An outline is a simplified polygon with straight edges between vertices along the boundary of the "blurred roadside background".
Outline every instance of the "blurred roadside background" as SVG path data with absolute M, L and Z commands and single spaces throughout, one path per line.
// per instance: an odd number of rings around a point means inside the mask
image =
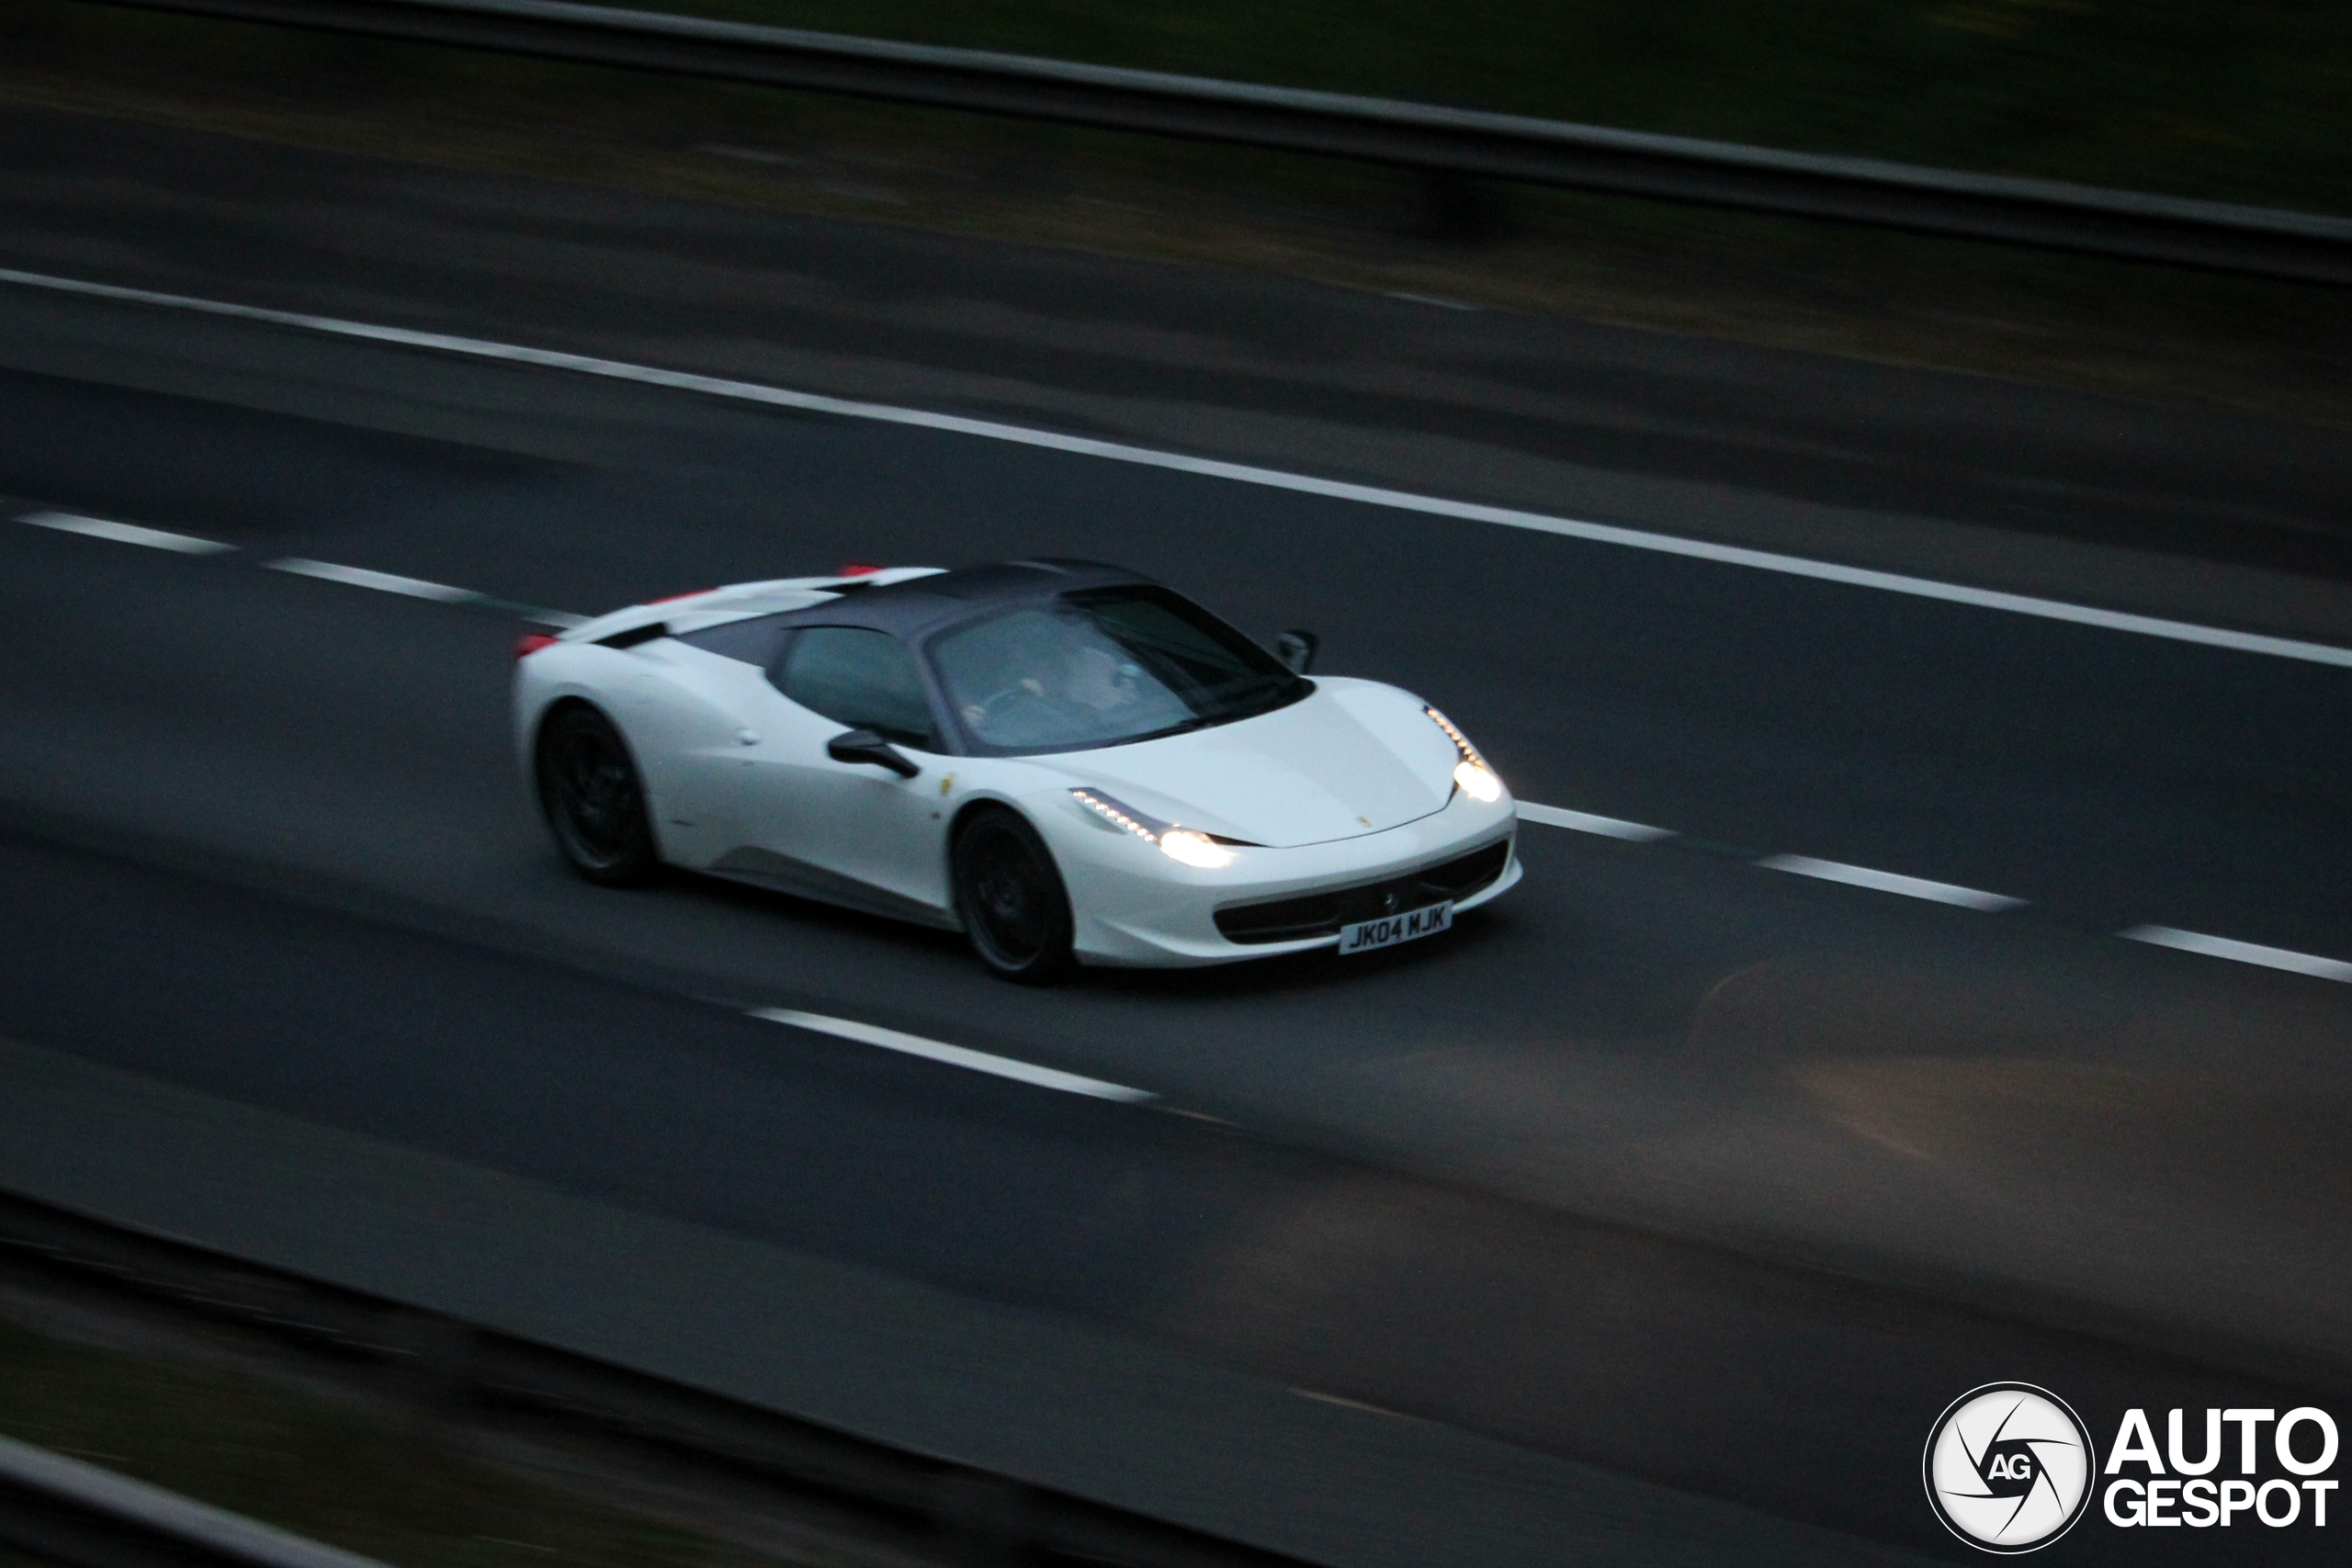
M 0 21 L 0 100 L 491 172 L 512 173 L 1061 246 L 1272 272 L 1361 288 L 2327 421 L 2352 419 L 2352 329 L 2326 289 L 1517 186 L 1464 186 L 1341 162 L 47 0 L 17 0 Z M 1623 128 L 2336 214 L 2352 211 L 2352 11 L 2313 0 L 2220 6 L 2191 0 L 1819 0 L 1767 7 L 1714 0 L 1662 7 L 1634 0 L 1299 2 L 994 0 L 946 7 L 901 0 L 741 0 L 667 8 L 776 25 L 1458 106 Z
M 2346 642 L 2342 446 L 2352 419 L 2352 317 L 2338 289 L 1532 187 L 1363 164 L 58 0 L 0 3 L 11 266 L 511 340 L 1634 521 L 1705 525 L 1746 543 Z M 1557 737 L 1549 798 L 1697 827 L 1665 870 L 1607 860 L 1616 841 L 1548 842 L 1555 948 L 1541 916 L 1457 993 L 1266 989 L 1213 999 L 1295 1106 L 1339 1085 L 1343 1112 L 1436 1103 L 1430 1147 L 1689 1180 L 1694 1211 L 1775 1151 L 1795 1228 L 1826 1214 L 1951 1244 L 1965 1307 L 2058 1256 L 2137 1309 L 2189 1278 L 2281 1314 L 2342 1310 L 2345 1103 L 2334 998 L 2254 990 L 2242 976 L 2148 984 L 2142 882 L 2278 920 L 2248 935 L 2352 957 L 2338 935 L 2342 707 L 2335 670 L 2222 673 L 2168 649 L 1987 653 L 1938 609 L 1693 591 L 1607 565 L 1576 584 L 1605 611 L 1579 634 L 1514 554 L 1527 540 L 1472 540 L 1433 565 L 1417 535 L 1351 536 L 1352 580 L 1321 522 L 1266 509 L 1222 537 L 1237 601 L 1323 592 L 1356 616 L 1358 649 L 1419 646 L 1536 758 Z M 735 0 L 667 8 L 854 34 L 2352 217 L 2352 7 L 2324 0 Z M 865 431 L 841 439 L 446 364 L 397 377 L 391 350 L 294 341 L 219 321 L 90 327 L 129 308 L 42 296 L 16 337 L 8 479 L 46 502 L 581 607 L 751 573 L 776 493 L 809 518 L 793 549 L 930 551 L 1035 525 L 1013 465 L 933 470 Z M 201 874 L 284 886 L 326 877 L 447 916 L 455 930 L 577 933 L 536 839 L 503 838 L 505 736 L 493 721 L 514 625 L 286 575 L 73 556 L 85 541 L 30 528 L 0 736 L 54 729 L 74 810 L 96 798 L 94 861 L 185 831 Z M 929 1517 L 773 1505 L 731 1470 L 483 1409 L 401 1346 L 356 1369 L 278 1338 L 99 1287 L 0 1235 L 0 1432 L 399 1563 L 936 1563 Z M 1450 1233 L 1374 1183 L 1364 1204 L 1286 1207 L 1253 1190 L 1206 1255 L 1228 1273 L 1170 1268 L 1183 1331 L 1227 1358 L 1332 1343 L 1505 1410 L 1573 1404 L 1523 1349 L 1606 1290 L 1532 1299 L 1499 1269 L 1490 1361 L 1445 1361 L 1384 1290 L 1443 1273 L 1397 1238 Z M 1978 837 L 2077 899 L 1977 934 L 1734 882 L 1780 797 L 1899 847 Z M 673 955 L 706 940 L 763 986 L 860 970 L 840 1006 L 894 1012 L 939 953 L 820 914 L 684 897 L 577 951 Z M 1310 326 L 1340 322 L 1337 367 L 1287 388 L 1238 350 L 1220 365 L 1202 344 L 1278 318 L 1308 290 L 1260 288 L 1222 316 L 1138 299 L 1141 260 L 1362 291 Z M 1924 367 L 2173 406 L 2024 395 L 1846 366 L 1775 380 L 1771 355 L 1546 362 L 1531 316 Z M 938 992 L 993 1040 L 1207 1031 L 1178 991 L 1142 988 L 1029 1013 Z M 1713 1374 L 1675 1346 L 1725 1346 L 1743 1366 L 1773 1361 L 1711 1318 L 1618 1355 L 1647 1412 Z M 976 283 L 934 360 L 884 363 L 980 251 L 1064 253 Z M 893 284 L 849 244 L 796 273 L 773 234 L 952 234 Z M 368 229 L 379 186 L 322 178 L 309 206 L 277 184 L 290 152 L 355 154 L 406 203 Z M 1486 616 L 1487 644 L 1414 637 L 1384 607 L 1425 598 Z M 747 221 L 666 275 L 668 225 L 698 210 L 838 220 Z M 1711 816 L 1589 795 L 1613 755 Z M 313 295 L 241 291 L 204 273 L 345 265 Z M 168 998 L 192 1061 L 251 1020 Z M 1722 1458 L 1667 1442 L 1637 1459 L 1697 1494 Z M 1891 1419 L 1901 1507 L 1918 1530 L 1916 1431 Z M 1788 1363 L 1858 1386 L 1844 1348 L 1805 1341 Z M 1113 1261 L 1160 1212 L 1106 1199 Z M 1146 538 L 1149 497 L 1069 525 Z M 189 828 L 141 791 L 162 777 L 205 810 Z M 2139 1333 L 2153 1356 L 2194 1357 L 2170 1318 Z M 153 646 L 196 649 L 179 683 L 155 683 Z M 353 692 L 391 716 L 371 733 L 346 723 Z M 1376 1402 L 1289 1391 L 1368 1423 Z M 1091 270 L 1066 317 L 1030 310 Z M 1522 693 L 1478 694 L 1479 676 L 1515 667 Z M 1875 1296 L 1837 1309 L 1882 1338 Z

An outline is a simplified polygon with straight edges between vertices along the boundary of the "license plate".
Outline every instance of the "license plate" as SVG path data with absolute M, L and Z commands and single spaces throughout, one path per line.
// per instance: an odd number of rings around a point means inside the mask
M 1341 927 L 1337 953 L 1345 955 L 1408 942 L 1451 929 L 1453 905 L 1449 901 L 1379 919 Z

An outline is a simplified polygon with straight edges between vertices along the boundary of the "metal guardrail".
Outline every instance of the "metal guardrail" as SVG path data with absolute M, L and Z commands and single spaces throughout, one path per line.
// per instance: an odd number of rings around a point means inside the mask
M 756 1484 L 774 1506 L 855 1518 L 903 1545 L 889 1556 L 1017 1568 L 1305 1568 L 1295 1560 L 1081 1498 L 888 1445 L 526 1340 L 189 1245 L 137 1233 L 13 1195 L 0 1193 L 0 1284 L 86 1302 L 92 1294 L 248 1337 L 263 1351 L 290 1357 L 306 1376 L 345 1380 L 373 1397 L 441 1422 L 469 1412 L 528 1418 L 535 1433 L 563 1432 L 641 1450 L 672 1473 L 681 1465 L 705 1471 L 730 1490 Z M 383 1568 L 380 1564 L 71 1459 L 0 1438 L 0 1546 L 64 1568 Z
M 141 1568 L 169 1563 L 212 1568 L 385 1568 L 382 1564 L 99 1468 L 0 1436 L 0 1543 L 74 1568 Z
M 2352 284 L 2352 219 L 1657 135 L 1486 112 L 542 0 L 94 0 L 105 4 L 331 30 L 1362 160 L 1459 176 L 1479 176 L 2310 282 Z

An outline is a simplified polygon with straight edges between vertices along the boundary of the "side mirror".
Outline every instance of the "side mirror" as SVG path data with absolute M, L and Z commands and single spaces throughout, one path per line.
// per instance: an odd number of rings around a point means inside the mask
M 1282 633 L 1274 639 L 1273 651 L 1280 661 L 1295 674 L 1306 675 L 1311 668 L 1319 647 L 1319 638 L 1313 632 L 1301 629 L 1293 629 Z
M 831 738 L 827 746 L 827 754 L 832 760 L 844 763 L 879 765 L 904 778 L 916 777 L 922 770 L 918 765 L 869 728 L 853 728 Z

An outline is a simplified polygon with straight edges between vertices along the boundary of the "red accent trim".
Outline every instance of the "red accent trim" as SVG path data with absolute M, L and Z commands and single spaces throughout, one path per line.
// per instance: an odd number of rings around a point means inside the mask
M 531 633 L 521 636 L 514 644 L 514 654 L 518 660 L 543 649 L 556 644 L 560 639 L 554 636 L 538 633 Z
M 835 574 L 842 577 L 856 577 L 875 574 L 887 569 L 881 566 L 864 562 L 852 561 L 842 564 Z

